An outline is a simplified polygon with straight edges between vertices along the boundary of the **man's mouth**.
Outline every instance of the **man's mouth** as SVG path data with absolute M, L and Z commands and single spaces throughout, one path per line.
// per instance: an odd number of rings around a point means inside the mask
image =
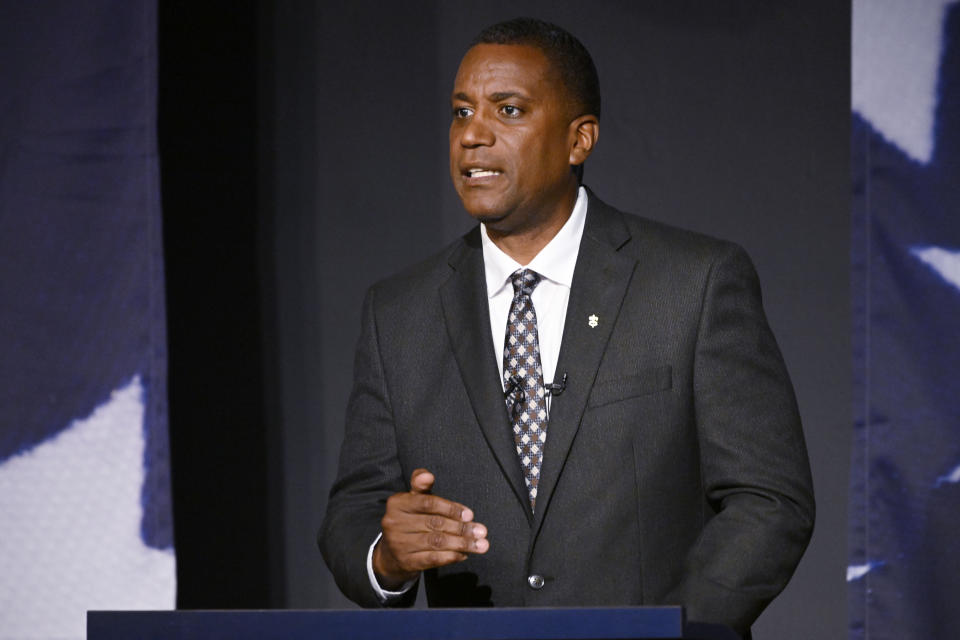
M 466 177 L 471 178 L 482 178 L 500 175 L 502 172 L 498 170 L 480 167 L 473 167 L 467 169 L 463 172 Z

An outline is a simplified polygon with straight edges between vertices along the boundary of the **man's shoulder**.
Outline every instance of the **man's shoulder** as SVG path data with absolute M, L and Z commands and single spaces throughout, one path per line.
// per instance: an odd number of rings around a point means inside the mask
M 463 255 L 475 250 L 479 251 L 479 227 L 452 242 L 439 251 L 428 257 L 374 283 L 370 288 L 371 293 L 375 296 L 379 304 L 421 304 L 431 297 L 437 294 L 440 288 L 454 273 L 454 266 L 462 259 Z
M 635 257 L 653 258 L 671 262 L 675 261 L 712 263 L 719 256 L 732 253 L 744 253 L 743 249 L 733 242 L 670 224 L 635 213 L 623 211 L 604 202 L 591 192 L 585 234 L 613 245 L 619 251 Z

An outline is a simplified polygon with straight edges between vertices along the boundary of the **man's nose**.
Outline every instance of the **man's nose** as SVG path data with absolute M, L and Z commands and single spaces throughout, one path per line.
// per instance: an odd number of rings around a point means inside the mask
M 491 146 L 495 139 L 492 129 L 488 125 L 483 116 L 479 114 L 474 114 L 466 123 L 462 131 L 460 142 L 463 147 Z

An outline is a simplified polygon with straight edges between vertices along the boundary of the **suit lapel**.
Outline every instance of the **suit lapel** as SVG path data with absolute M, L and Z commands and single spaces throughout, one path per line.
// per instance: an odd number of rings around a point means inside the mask
M 503 396 L 496 359 L 490 337 L 490 322 L 482 253 L 478 228 L 467 235 L 459 251 L 453 253 L 449 262 L 455 273 L 439 289 L 448 335 L 474 412 L 486 440 L 518 499 L 526 508 L 529 518 L 529 504 Z
M 631 238 L 619 212 L 610 208 L 590 194 L 587 219 L 574 273 L 555 380 L 567 372 L 568 377 L 565 391 L 552 399 L 543 463 L 538 489 L 532 544 L 549 508 L 549 504 L 580 425 L 581 419 L 602 358 L 618 315 L 636 263 L 633 259 L 616 251 Z

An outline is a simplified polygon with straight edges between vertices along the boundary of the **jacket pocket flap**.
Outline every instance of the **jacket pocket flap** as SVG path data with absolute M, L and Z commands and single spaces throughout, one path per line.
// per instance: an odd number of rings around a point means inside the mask
M 670 389 L 672 385 L 672 368 L 668 365 L 642 370 L 638 374 L 600 380 L 595 383 L 587 406 L 594 407 L 599 406 L 659 391 Z

